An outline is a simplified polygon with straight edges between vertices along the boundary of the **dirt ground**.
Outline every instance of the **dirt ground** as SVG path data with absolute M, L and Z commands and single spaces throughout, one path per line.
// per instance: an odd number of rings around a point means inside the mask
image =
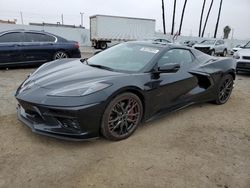
M 18 86 L 33 69 L 0 70 L 0 173 L 0 187 L 20 187 L 24 188 L 47 187 L 111 187 L 138 188 L 142 187 L 183 188 L 205 187 L 210 188 L 218 187 L 227 188 L 250 188 L 250 75 L 238 75 L 231 99 L 227 104 L 220 106 L 210 104 L 196 105 L 177 112 L 172 113 L 159 120 L 150 122 L 140 127 L 129 139 L 118 142 L 111 142 L 102 138 L 89 142 L 76 142 L 64 141 L 34 134 L 30 129 L 22 125 L 16 118 L 16 101 L 14 97 L 14 92 Z

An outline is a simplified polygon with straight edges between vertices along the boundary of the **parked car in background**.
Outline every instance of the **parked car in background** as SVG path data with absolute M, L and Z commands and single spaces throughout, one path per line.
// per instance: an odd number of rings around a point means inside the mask
M 239 50 L 243 48 L 242 47 L 245 45 L 236 45 L 235 47 L 231 49 L 230 54 L 232 55 Z
M 190 47 L 192 47 L 199 42 L 195 41 L 196 40 L 187 40 L 185 41 L 184 41 L 182 45 Z
M 103 51 L 96 55 L 88 59 L 74 60 L 65 59 L 52 62 L 43 65 L 23 82 L 17 90 L 15 96 L 19 103 L 17 108 L 18 118 L 35 132 L 41 134 L 59 138 L 78 140 L 88 139 L 102 135 L 111 140 L 121 140 L 131 136 L 141 123 L 155 118 L 167 112 L 175 111 L 196 103 L 207 102 L 213 101 L 217 105 L 225 104 L 230 97 L 233 88 L 235 76 L 235 61 L 231 58 L 226 58 L 220 59 L 205 54 L 197 50 L 182 46 L 172 45 L 164 45 L 152 42 L 127 42 L 115 46 Z
M 172 43 L 172 42 L 166 39 L 158 38 L 154 39 L 152 39 L 152 41 L 161 43 L 168 44 Z
M 239 71 L 250 72 L 250 41 L 241 49 L 234 53 L 233 57 L 235 58 L 237 63 L 236 67 L 236 71 L 239 72 Z
M 224 41 L 222 40 L 205 40 L 200 43 L 194 45 L 193 47 L 196 49 L 201 51 L 205 53 L 213 56 L 215 55 L 219 55 L 226 56 L 227 54 L 227 46 L 226 46 Z
M 81 55 L 78 42 L 73 41 L 69 41 L 63 38 L 50 33 L 40 31 L 22 30 L 14 30 L 10 31 L 0 32 L 0 67 L 4 67 L 30 65 L 39 65 L 46 62 L 58 59 L 67 58 L 80 58 Z

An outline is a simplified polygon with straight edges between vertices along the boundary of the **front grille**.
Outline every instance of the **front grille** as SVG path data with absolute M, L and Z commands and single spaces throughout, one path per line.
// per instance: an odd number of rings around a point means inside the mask
M 19 99 L 19 103 L 21 107 L 24 111 L 25 113 L 24 117 L 28 119 L 37 124 L 45 124 L 48 126 L 57 126 L 59 125 L 69 130 L 74 131 L 79 131 L 80 129 L 80 124 L 77 118 L 75 113 L 69 110 L 62 110 L 52 109 L 45 107 L 40 106 L 30 103 L 20 100 Z
M 243 56 L 243 59 L 250 60 L 250 56 Z
M 245 68 L 250 69 L 250 63 L 240 62 L 237 63 L 237 68 Z

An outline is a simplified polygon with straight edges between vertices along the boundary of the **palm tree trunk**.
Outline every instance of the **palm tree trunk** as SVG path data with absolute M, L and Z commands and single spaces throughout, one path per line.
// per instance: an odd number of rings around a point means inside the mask
M 206 2 L 206 0 L 204 0 L 203 3 L 201 14 L 200 20 L 199 31 L 199 38 L 201 35 L 201 30 L 203 18 L 204 11 Z
M 218 27 L 220 19 L 221 11 L 223 0 L 221 0 L 220 3 L 219 11 L 216 25 L 215 29 L 214 38 L 218 37 L 217 36 Z
M 181 35 L 181 33 L 183 21 L 185 11 L 187 0 L 185 0 L 182 11 L 181 19 L 180 24 L 179 31 L 179 35 Z
M 213 4 L 214 0 L 211 0 L 210 6 L 208 11 L 205 23 L 203 29 L 202 33 L 202 37 L 204 37 L 204 35 L 207 23 L 209 17 Z
M 175 19 L 176 3 L 176 0 L 174 0 L 174 6 L 173 13 L 172 24 L 171 35 L 175 34 L 174 33 Z
M 165 13 L 164 0 L 162 0 L 162 14 L 163 24 L 163 28 L 164 34 L 166 34 L 166 30 L 165 21 Z

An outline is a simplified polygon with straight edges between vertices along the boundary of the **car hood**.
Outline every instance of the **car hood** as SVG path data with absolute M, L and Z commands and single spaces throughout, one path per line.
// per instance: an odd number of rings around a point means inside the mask
M 246 49 L 241 49 L 237 52 L 242 56 L 250 56 L 250 48 L 244 48 Z
M 59 88 L 78 83 L 78 82 L 82 84 L 93 82 L 99 82 L 97 81 L 107 80 L 117 76 L 123 75 L 125 73 L 121 73 L 109 71 L 93 67 L 90 66 L 83 63 L 78 59 L 76 60 L 59 60 L 48 63 L 45 64 L 36 70 L 27 80 L 27 82 L 30 82 L 43 88 L 50 89 L 54 89 Z
M 192 47 L 202 47 L 203 48 L 208 47 L 206 48 L 211 47 L 214 45 L 210 45 L 200 44 L 196 44 Z

